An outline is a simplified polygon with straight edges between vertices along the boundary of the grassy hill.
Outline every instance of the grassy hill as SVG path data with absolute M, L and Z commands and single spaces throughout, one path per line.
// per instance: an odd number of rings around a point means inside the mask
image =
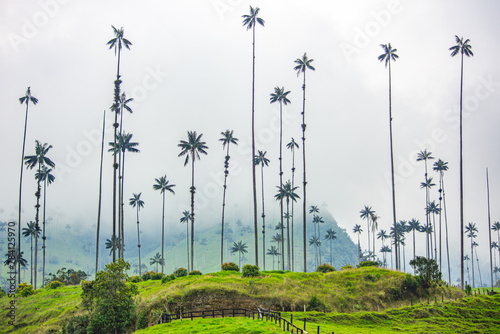
M 196 309 L 230 308 L 232 307 L 256 309 L 259 304 L 269 309 L 288 311 L 302 311 L 305 304 L 308 311 L 313 307 L 328 313 L 307 313 L 307 317 L 314 317 L 318 323 L 330 323 L 347 317 L 346 313 L 360 321 L 363 311 L 389 310 L 384 313 L 391 315 L 390 308 L 399 308 L 396 310 L 417 309 L 422 306 L 400 308 L 400 306 L 418 302 L 420 297 L 424 303 L 445 297 L 454 300 L 463 296 L 462 292 L 454 288 L 440 287 L 427 292 L 419 290 L 411 291 L 406 288 L 407 274 L 384 269 L 368 268 L 352 269 L 323 274 L 319 273 L 265 272 L 259 278 L 242 278 L 238 272 L 220 272 L 198 276 L 190 276 L 178 278 L 173 281 L 163 284 L 158 280 L 137 283 L 140 294 L 136 297 L 137 313 L 146 316 L 151 324 L 155 322 L 155 316 L 167 308 L 172 312 L 178 307 L 183 307 L 185 311 Z M 40 289 L 34 295 L 19 299 L 16 306 L 16 328 L 7 326 L 8 298 L 3 296 L 0 300 L 0 333 L 45 333 L 50 329 L 60 329 L 63 321 L 83 311 L 79 308 L 81 288 L 77 285 L 54 289 Z M 494 318 L 499 318 L 500 301 L 493 297 L 490 315 Z M 475 305 L 465 299 L 462 306 L 467 310 L 461 311 L 466 315 L 471 313 L 466 309 Z M 437 314 L 432 311 L 425 311 L 424 317 L 432 319 Z M 305 315 L 301 312 L 296 312 L 297 318 Z M 378 320 L 375 314 L 372 320 Z M 388 321 L 393 318 L 381 319 Z M 473 312 L 483 312 L 479 309 Z M 483 318 L 489 318 L 487 313 Z

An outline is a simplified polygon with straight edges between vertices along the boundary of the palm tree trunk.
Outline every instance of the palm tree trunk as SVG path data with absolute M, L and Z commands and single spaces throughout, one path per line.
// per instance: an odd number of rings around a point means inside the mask
M 162 267 L 162 273 L 164 273 L 164 226 L 165 208 L 165 192 L 163 189 L 163 197 L 162 216 L 162 241 L 161 245 L 162 249 L 162 260 L 163 258 Z
M 439 193 L 440 191 L 439 204 L 439 209 L 440 207 L 439 216 L 439 269 L 441 273 L 442 271 L 442 175 L 440 172 L 440 181 L 439 179 L 440 186 Z
M 305 139 L 306 141 L 305 134 L 306 127 L 305 120 L 305 103 L 306 99 L 305 95 L 306 87 L 306 73 L 304 70 L 303 83 L 302 87 L 303 91 L 303 100 L 302 121 L 302 139 L 303 161 L 303 262 L 304 272 L 307 272 L 307 249 L 306 244 L 307 240 L 306 221 L 306 187 L 307 182 L 306 181 L 306 156 Z
M 137 204 L 137 228 L 138 246 L 138 251 L 139 269 L 139 276 L 142 276 L 141 271 L 141 257 L 140 246 L 141 248 L 140 242 L 140 238 L 139 221 L 139 204 Z
M 489 183 L 488 168 L 486 168 L 487 185 L 487 189 L 488 213 L 488 227 L 489 245 L 490 265 L 491 286 L 492 292 L 493 292 L 494 283 L 493 280 L 493 265 L 492 250 L 491 243 L 492 245 L 491 234 L 491 223 L 490 206 Z
M 194 200 L 195 188 L 194 184 L 195 180 L 194 176 L 195 174 L 194 164 L 195 160 L 195 154 L 193 150 L 192 152 L 192 177 L 191 198 L 191 270 L 194 270 L 194 222 L 195 218 L 194 213 Z
M 124 174 L 125 168 L 124 170 L 125 164 L 125 151 L 123 151 L 122 158 L 122 163 L 121 182 L 121 186 L 120 203 L 121 208 L 120 206 L 121 215 L 120 213 L 121 221 L 121 236 L 120 240 L 121 242 L 121 251 L 122 259 L 124 259 L 124 202 L 123 198 L 124 190 Z
M 266 257 L 265 248 L 265 215 L 264 202 L 265 204 L 264 197 L 264 183 L 263 170 L 264 164 L 262 161 L 261 168 L 262 195 L 262 212 L 263 228 L 262 232 L 263 238 L 263 267 L 265 271 L 265 255 Z M 274 269 L 274 254 L 273 256 L 273 271 Z
M 221 267 L 224 262 L 223 261 L 223 255 L 224 235 L 224 228 L 225 200 L 226 196 L 227 180 L 228 173 L 229 155 L 229 141 L 227 144 L 227 148 L 225 166 L 225 173 L 223 189 L 223 196 L 222 213 L 221 234 Z
M 287 198 L 287 236 L 288 240 L 287 247 L 287 254 L 288 266 L 288 270 L 291 270 L 291 262 L 290 237 L 290 227 L 289 208 L 289 201 Z
M 294 262 L 295 262 L 294 251 L 294 201 L 292 201 L 292 216 L 291 227 L 292 231 L 291 235 L 292 241 L 291 239 L 292 245 L 292 251 L 291 249 L 292 255 L 292 271 L 296 270 L 295 269 Z M 294 164 L 294 148 L 292 144 L 292 189 L 294 189 L 294 173 L 295 169 Z
M 39 228 L 39 214 L 41 189 L 40 180 L 38 180 L 37 183 L 37 191 L 35 195 L 36 195 L 37 200 L 36 205 L 35 226 L 35 249 L 34 270 L 34 285 L 33 287 L 36 291 L 37 283 L 37 269 L 38 241 L 38 234 L 37 232 Z M 38 167 L 38 173 L 40 174 L 41 169 L 41 165 L 39 162 Z
M 413 259 L 414 261 L 416 257 L 415 254 L 415 228 L 413 228 Z M 415 267 L 413 268 L 414 270 L 414 276 L 415 274 Z
M 391 167 L 391 175 L 392 193 L 393 215 L 393 222 L 394 228 L 395 240 L 398 240 L 397 230 L 396 221 L 397 223 L 396 214 L 395 189 L 394 172 L 393 144 L 392 125 L 392 110 L 391 87 L 391 63 L 389 57 L 389 114 L 390 136 L 390 145 Z M 399 266 L 398 261 L 399 258 L 398 253 L 398 249 L 399 248 L 395 247 L 395 254 L 396 270 L 399 270 Z
M 30 251 L 31 255 L 30 264 L 30 283 L 33 287 L 33 239 L 34 235 L 33 234 L 30 238 Z M 35 232 L 36 234 L 36 229 Z
M 474 260 L 473 243 L 473 239 L 471 236 L 471 253 L 472 273 L 472 284 L 473 282 L 472 288 L 475 288 L 475 283 L 474 266 Z
M 463 262 L 464 256 L 464 219 L 463 196 L 463 160 L 462 129 L 463 131 L 462 124 L 462 105 L 463 83 L 463 51 L 461 57 L 461 70 L 460 93 L 460 141 L 459 145 L 460 147 L 460 236 L 461 258 L 461 289 L 464 289 L 463 281 L 464 275 L 464 266 Z
M 280 183 L 280 191 L 282 192 L 280 198 L 280 212 L 281 232 L 281 236 L 284 243 L 284 222 L 283 218 L 284 214 L 283 205 L 283 186 L 282 177 L 283 173 L 282 168 L 282 103 L 280 100 L 280 144 L 279 153 L 280 151 L 279 160 L 279 165 L 280 171 L 279 169 Z M 285 255 L 283 251 L 282 254 L 282 270 L 285 270 Z M 289 244 L 289 240 L 287 240 L 288 248 L 288 252 L 290 249 Z M 288 255 L 287 254 L 288 263 L 288 267 L 290 263 L 289 259 L 290 259 Z M 284 247 L 283 245 L 283 249 L 284 251 Z
M 102 179 L 103 159 L 104 145 L 105 123 L 105 116 L 106 112 L 104 109 L 103 120 L 102 141 L 101 146 L 101 150 L 100 171 L 99 186 L 98 209 L 97 222 L 96 245 L 96 255 L 95 274 L 97 274 L 98 270 L 98 265 L 99 247 L 99 243 L 100 221 L 101 212 L 102 192 Z
M 370 243 L 370 220 L 368 216 L 367 218 L 367 234 L 368 248 L 367 248 L 369 253 L 371 248 Z
M 117 171 L 118 167 L 116 154 L 117 152 L 116 147 L 118 120 L 117 115 L 117 110 L 115 110 L 114 134 L 113 163 L 113 236 L 112 240 L 113 244 L 112 250 L 113 260 L 114 263 L 116 260 L 116 223 L 116 183 Z
M 187 255 L 187 264 L 188 272 L 190 267 L 189 260 L 189 218 L 186 222 L 186 237 Z
M 256 175 L 254 159 L 255 155 L 255 92 L 255 25 L 254 23 L 252 32 L 253 36 L 252 48 L 253 52 L 252 61 L 252 155 L 251 159 L 252 167 L 253 196 L 254 216 L 254 224 L 255 258 L 255 262 L 258 267 L 258 243 L 257 220 L 257 205 L 256 182 Z
M 24 127 L 23 143 L 21 163 L 20 174 L 19 196 L 18 209 L 18 239 L 17 241 L 18 243 L 17 250 L 19 256 L 21 253 L 21 228 L 22 220 L 21 222 L 22 204 L 22 190 L 23 170 L 25 150 L 25 146 L 27 127 L 28 114 L 29 104 L 29 99 L 27 99 L 26 104 L 25 122 Z M 21 282 L 21 274 L 20 276 L 21 269 L 21 265 L 18 260 L 18 271 L 17 269 L 18 276 L 17 283 L 20 284 Z
M 317 224 L 318 226 L 318 247 L 319 259 L 319 263 L 317 264 L 321 265 L 322 260 L 321 253 L 321 246 L 320 241 L 321 243 L 320 227 L 320 223 L 319 220 Z
M 44 286 L 45 278 L 45 266 L 46 250 L 45 252 L 46 244 L 45 228 L 46 210 L 46 201 L 47 177 L 44 181 L 44 189 L 43 210 L 43 219 L 42 226 L 43 224 L 42 231 L 43 229 L 42 235 L 42 239 L 43 243 L 42 248 L 43 253 L 42 258 L 43 258 L 42 263 L 42 287 Z

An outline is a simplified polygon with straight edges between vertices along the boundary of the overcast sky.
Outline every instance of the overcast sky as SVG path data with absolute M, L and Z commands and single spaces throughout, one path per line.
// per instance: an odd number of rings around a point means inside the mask
M 151 189 L 155 179 L 165 174 L 175 186 L 176 196 L 167 195 L 167 223 L 177 225 L 182 211 L 189 206 L 190 169 L 178 155 L 178 144 L 188 130 L 203 133 L 209 153 L 196 163 L 196 210 L 198 227 L 220 221 L 224 151 L 219 140 L 221 132 L 230 128 L 240 140 L 240 146 L 231 148 L 231 178 L 228 188 L 228 222 L 240 218 L 247 224 L 252 218 L 250 151 L 251 83 L 251 32 L 242 27 L 242 15 L 249 13 L 249 5 L 258 6 L 266 27 L 256 27 L 256 123 L 257 149 L 266 150 L 271 163 L 265 172 L 268 217 L 277 221 L 279 208 L 273 199 L 278 183 L 278 105 L 268 103 L 275 85 L 290 90 L 291 104 L 284 108 L 284 143 L 293 137 L 301 144 L 301 77 L 296 77 L 293 61 L 306 51 L 317 71 L 307 73 L 307 122 L 308 205 L 323 205 L 352 236 L 352 227 L 361 222 L 358 211 L 370 204 L 379 216 L 380 227 L 388 230 L 392 220 L 388 110 L 388 70 L 376 58 L 383 52 L 379 44 L 391 43 L 400 58 L 393 65 L 393 118 L 397 214 L 399 219 L 417 218 L 424 222 L 425 192 L 418 187 L 424 178 L 424 165 L 415 161 L 417 152 L 426 148 L 435 156 L 450 163 L 445 178 L 452 246 L 459 241 L 459 178 L 458 111 L 460 80 L 460 58 L 451 58 L 449 48 L 455 44 L 455 35 L 469 39 L 475 56 L 464 61 L 464 159 L 465 221 L 478 224 L 480 253 L 486 263 L 487 239 L 486 167 L 490 172 L 492 220 L 500 220 L 499 112 L 500 100 L 500 32 L 498 25 L 499 4 L 495 1 L 245 1 L 241 0 L 177 1 L 113 1 L 53 0 L 30 1 L 2 0 L 0 4 L 0 77 L 3 83 L 0 92 L 0 137 L 3 144 L 0 179 L 0 220 L 17 220 L 17 200 L 25 107 L 18 103 L 29 85 L 40 104 L 30 107 L 25 154 L 34 154 L 34 139 L 54 145 L 49 155 L 57 164 L 56 182 L 48 188 L 48 212 L 57 226 L 74 225 L 92 226 L 96 222 L 102 113 L 107 110 L 106 142 L 112 141 L 110 105 L 113 101 L 113 84 L 116 74 L 116 57 L 105 43 L 114 36 L 110 25 L 125 28 L 125 37 L 133 43 L 131 50 L 123 50 L 121 66 L 122 90 L 135 99 L 133 115 L 125 114 L 123 126 L 140 145 L 141 154 L 127 154 L 125 197 L 141 192 L 146 205 L 142 213 L 142 228 L 156 233 L 161 217 L 161 195 Z M 104 229 L 111 233 L 112 158 L 105 154 L 103 215 Z M 23 189 L 23 223 L 34 218 L 34 171 L 25 171 Z M 301 151 L 296 152 L 296 185 L 301 185 Z M 284 149 L 285 180 L 290 178 L 291 154 Z M 134 212 L 127 206 L 128 225 L 133 226 Z M 437 199 L 437 186 L 432 189 L 431 199 Z

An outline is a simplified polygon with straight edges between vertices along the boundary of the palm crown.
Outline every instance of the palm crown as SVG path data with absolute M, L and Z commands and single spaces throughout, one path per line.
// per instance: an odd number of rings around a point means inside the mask
M 208 149 L 205 142 L 201 141 L 203 134 L 197 135 L 196 131 L 188 131 L 188 141 L 181 140 L 178 146 L 182 149 L 181 153 L 179 153 L 178 157 L 186 155 L 186 160 L 185 158 L 184 166 L 188 164 L 190 157 L 191 156 L 187 153 L 191 153 L 193 159 L 200 159 L 200 153 L 207 155 L 206 149 Z
M 257 17 L 258 14 L 260 10 L 258 7 L 252 8 L 254 7 L 250 6 L 250 13 L 251 14 L 247 15 L 248 14 L 242 15 L 243 21 L 243 26 L 246 26 L 247 30 L 252 29 L 256 24 L 256 22 L 263 26 L 265 25 L 265 21 L 261 18 Z
M 294 62 L 297 64 L 294 68 L 297 72 L 297 76 L 309 69 L 314 71 L 316 69 L 310 64 L 315 60 L 313 59 L 309 59 L 306 53 L 304 53 L 304 54 L 301 58 L 297 58 Z
M 174 184 L 169 184 L 169 182 L 166 178 L 166 175 L 156 179 L 155 178 L 156 184 L 153 185 L 153 189 L 156 190 L 160 190 L 161 193 L 165 193 L 163 192 L 169 191 L 174 194 L 175 194 L 174 190 L 172 188 L 176 185 Z
M 30 87 L 28 87 L 26 93 L 26 95 L 20 98 L 19 99 L 19 100 L 21 104 L 26 103 L 27 105 L 30 101 L 31 102 L 35 105 L 38 103 L 38 99 L 35 97 L 31 95 L 31 92 Z
M 297 142 L 296 143 L 294 139 L 292 136 L 291 140 L 286 146 L 288 149 L 293 150 L 296 148 L 299 148 L 299 146 Z
M 112 27 L 115 37 L 108 41 L 106 45 L 109 45 L 109 49 L 113 48 L 114 47 L 115 54 L 121 50 L 124 45 L 129 51 L 132 44 L 130 41 L 124 38 L 124 31 L 123 27 L 122 27 L 118 29 L 113 26 Z
M 379 56 L 378 59 L 380 62 L 385 61 L 385 65 L 387 68 L 388 62 L 389 64 L 392 59 L 392 61 L 396 61 L 399 57 L 396 53 L 398 49 L 393 49 L 390 43 L 388 44 L 383 44 L 379 45 L 383 48 L 384 52 L 384 53 Z
M 142 193 L 137 194 L 133 193 L 133 197 L 129 199 L 129 204 L 133 207 L 135 208 L 137 206 L 139 210 L 144 207 L 144 201 L 140 198 Z
M 25 163 L 28 168 L 33 169 L 37 164 L 42 165 L 47 165 L 51 167 L 55 167 L 55 163 L 52 160 L 47 157 L 46 156 L 47 152 L 52 148 L 52 145 L 48 145 L 47 143 L 42 144 L 37 140 L 36 139 L 35 150 L 35 155 L 25 157 Z
M 233 136 L 233 130 L 227 130 L 223 132 L 221 132 L 222 138 L 219 139 L 220 142 L 221 140 L 223 144 L 223 148 L 225 148 L 226 145 L 233 144 L 238 145 L 238 143 L 237 143 L 239 139 Z
M 265 152 L 259 150 L 257 155 L 254 157 L 254 161 L 255 165 L 269 166 L 268 165 L 270 161 L 270 160 L 265 157 L 267 151 L 263 151 Z
M 453 51 L 451 53 L 451 57 L 455 56 L 459 53 L 464 54 L 468 57 L 470 57 L 474 55 L 471 49 L 471 45 L 469 44 L 470 40 L 470 39 L 463 40 L 463 36 L 462 38 L 460 38 L 456 35 L 455 34 L 456 42 L 457 44 L 449 48 L 449 50 Z
M 286 105 L 291 102 L 290 101 L 287 97 L 287 96 L 290 92 L 291 91 L 286 91 L 285 93 L 284 87 L 275 87 L 274 89 L 274 93 L 271 93 L 270 101 L 271 103 L 278 102 L 282 103 L 282 104 Z

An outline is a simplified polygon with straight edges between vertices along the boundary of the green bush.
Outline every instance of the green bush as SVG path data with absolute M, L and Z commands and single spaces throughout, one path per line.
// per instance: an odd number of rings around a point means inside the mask
M 342 267 L 341 266 L 341 270 L 349 270 L 355 268 L 351 265 L 346 265 Z
M 190 272 L 189 271 L 188 275 L 202 275 L 202 274 L 201 272 L 197 270 L 194 270 Z
M 466 294 L 470 296 L 472 291 L 472 290 L 471 286 L 467 284 L 468 285 L 466 285 L 464 290 Z
M 151 280 L 160 280 L 165 276 L 164 273 L 157 273 L 155 272 L 151 274 Z
M 308 304 L 308 311 L 320 311 L 324 310 L 324 304 L 314 295 L 313 295 L 310 300 Z
M 325 263 L 317 267 L 316 272 L 326 273 L 336 271 L 336 269 L 332 266 L 328 264 Z
M 62 333 L 65 334 L 87 334 L 87 329 L 89 322 L 89 316 L 87 315 L 84 315 L 80 316 L 75 316 L 70 318 L 63 322 L 62 329 Z
M 180 267 L 182 268 L 178 268 L 173 274 L 177 277 L 182 277 L 187 276 L 188 272 L 187 273 L 187 269 Z
M 65 286 L 63 285 L 65 284 L 59 281 L 53 281 L 49 283 L 46 287 L 46 288 L 51 289 L 55 289 L 61 286 Z
M 227 263 L 223 263 L 221 267 L 222 271 L 235 271 L 239 272 L 240 270 L 239 266 L 237 265 L 233 262 L 229 262 Z
M 161 283 L 164 284 L 168 282 L 172 281 L 176 279 L 176 275 L 175 274 L 165 275 L 161 280 Z
M 359 263 L 359 267 L 368 267 L 372 266 L 377 267 L 379 266 L 379 262 L 375 261 L 363 261 Z
M 142 281 L 141 277 L 137 275 L 133 276 L 132 276 L 127 280 L 130 282 L 134 283 L 138 283 Z
M 441 280 L 441 272 L 439 271 L 439 267 L 436 260 L 432 259 L 428 259 L 424 257 L 416 257 L 415 259 L 410 261 L 410 266 L 414 267 L 417 275 L 416 277 L 420 284 L 424 288 L 428 288 Z
M 142 273 L 141 279 L 144 281 L 151 280 L 151 276 L 157 272 L 151 271 L 149 271 L 147 272 L 143 274 Z
M 143 329 L 148 327 L 149 320 L 148 319 L 149 312 L 145 309 L 141 310 L 143 311 L 140 311 L 138 316 L 136 325 L 137 329 Z M 163 278 L 162 279 L 162 284 L 164 278 L 169 277 L 167 276 Z
M 417 280 L 410 274 L 408 274 L 410 273 L 406 274 L 405 278 L 402 283 L 402 289 L 405 291 L 412 292 L 416 292 L 416 291 L 418 288 L 419 284 Z
M 17 294 L 18 294 L 23 297 L 26 297 L 31 295 L 34 294 L 33 286 L 23 282 L 19 284 L 17 290 L 16 289 Z
M 256 277 L 260 276 L 260 270 L 258 266 L 248 264 L 244 266 L 242 270 L 242 277 Z

